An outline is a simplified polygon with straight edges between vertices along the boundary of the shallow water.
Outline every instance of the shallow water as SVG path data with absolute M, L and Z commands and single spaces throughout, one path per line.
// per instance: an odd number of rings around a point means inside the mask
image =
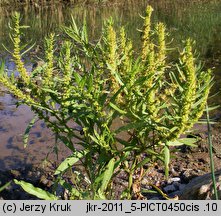
M 13 11 L 18 10 L 22 16 L 22 24 L 32 26 L 27 30 L 25 40 L 31 43 L 31 41 L 41 45 L 43 40 L 46 35 L 53 31 L 57 33 L 59 39 L 59 29 L 62 25 L 70 23 L 71 15 L 76 19 L 77 23 L 82 22 L 84 15 L 86 18 L 91 38 L 95 39 L 99 37 L 101 30 L 101 24 L 108 18 L 112 16 L 116 26 L 121 25 L 125 25 L 129 35 L 136 43 L 137 39 L 140 35 L 137 30 L 142 26 L 142 20 L 138 14 L 144 14 L 147 3 L 151 4 L 154 8 L 153 22 L 162 21 L 166 23 L 169 33 L 174 39 L 170 44 L 171 47 L 179 48 L 183 40 L 188 37 L 191 37 L 197 41 L 196 47 L 202 53 L 201 58 L 211 60 L 211 65 L 215 66 L 216 76 L 217 83 L 213 91 L 217 91 L 221 82 L 220 70 L 221 72 L 221 61 L 216 59 L 220 57 L 221 45 L 221 1 L 212 0 L 210 1 L 189 1 L 173 0 L 159 0 L 150 1 L 139 0 L 135 1 L 124 1 L 127 3 L 116 4 L 112 6 L 83 6 L 65 6 L 60 4 L 51 6 L 47 5 L 38 8 L 27 6 L 15 9 L 11 8 L 0 8 L 1 17 L 0 18 L 0 44 L 4 43 L 10 50 L 11 43 L 8 36 L 8 22 Z M 30 134 L 29 145 L 25 150 L 23 146 L 22 136 L 28 123 L 31 119 L 33 115 L 29 108 L 23 105 L 18 108 L 15 107 L 16 100 L 3 89 L 0 94 L 0 143 L 1 147 L 0 156 L 0 170 L 22 167 L 28 164 L 38 163 L 44 159 L 49 152 L 49 159 L 55 159 L 56 155 L 52 153 L 55 140 L 53 134 L 45 126 L 43 122 L 37 122 Z M 6 58 L 6 65 L 9 70 L 13 70 L 14 66 L 9 57 L 1 46 L 0 55 Z M 59 146 L 61 153 L 59 160 L 70 152 L 62 146 Z M 216 100 L 219 104 L 220 93 Z M 28 58 L 29 63 L 27 67 L 32 67 Z

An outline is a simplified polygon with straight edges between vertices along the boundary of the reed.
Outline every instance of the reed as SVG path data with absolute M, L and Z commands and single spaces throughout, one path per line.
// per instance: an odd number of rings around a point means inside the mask
M 20 5 L 28 4 L 32 5 L 39 6 L 43 4 L 54 4 L 58 3 L 75 4 L 90 4 L 105 3 L 109 1 L 109 0 L 76 0 L 1 0 L 0 5 L 1 6 L 13 5 L 16 4 L 17 6 Z M 112 3 L 114 2 L 112 1 L 111 1 Z
M 34 5 L 26 4 L 19 7 L 0 7 L 0 12 L 2 15 L 0 18 L 0 26 L 2 29 L 1 33 L 0 31 L 1 39 L 0 43 L 7 43 L 6 41 L 5 32 L 8 32 L 7 24 L 12 11 L 19 10 L 22 15 L 24 24 L 33 27 L 28 30 L 26 35 L 28 39 L 32 39 L 35 41 L 43 40 L 45 35 L 50 34 L 50 32 L 59 32 L 58 30 L 60 25 L 67 25 L 70 18 L 70 14 L 73 14 L 78 24 L 83 20 L 83 14 L 87 13 L 87 22 L 90 29 L 90 35 L 95 39 L 99 38 L 99 33 L 101 29 L 102 21 L 112 16 L 115 22 L 115 25 L 121 24 L 126 25 L 125 28 L 127 33 L 137 46 L 140 46 L 138 38 L 139 38 L 139 33 L 135 31 L 131 31 L 135 26 L 139 27 L 143 24 L 136 16 L 146 7 L 147 1 L 144 0 L 134 1 L 123 0 L 125 1 L 120 1 L 116 4 L 111 4 L 110 7 L 102 7 L 96 4 L 87 6 L 82 4 L 63 5 L 65 4 L 52 4 L 35 8 Z M 153 13 L 152 21 L 160 20 L 165 23 L 169 32 L 173 35 L 174 41 L 172 46 L 182 48 L 182 41 L 186 38 L 191 37 L 198 42 L 196 45 L 202 56 L 212 57 L 216 50 L 220 50 L 219 33 L 219 29 L 221 17 L 220 12 L 220 2 L 215 0 L 209 1 L 197 1 L 197 4 L 192 1 L 187 1 L 183 2 L 178 0 L 174 1 L 165 1 L 161 0 L 155 1 L 150 1 L 150 3 L 157 12 Z M 101 13 L 100 17 L 96 16 Z

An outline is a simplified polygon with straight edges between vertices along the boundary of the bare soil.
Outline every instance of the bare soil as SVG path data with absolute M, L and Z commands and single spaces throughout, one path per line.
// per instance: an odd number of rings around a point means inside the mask
M 199 176 L 210 173 L 210 165 L 209 150 L 206 131 L 195 134 L 202 139 L 198 142 L 198 147 L 194 148 L 186 147 L 184 146 L 180 148 L 173 154 L 174 158 L 171 159 L 170 168 L 170 174 L 169 179 L 166 180 L 164 174 L 164 168 L 162 163 L 155 163 L 154 166 L 150 167 L 145 178 L 142 181 L 141 188 L 144 190 L 155 189 L 148 185 L 151 183 L 156 186 L 172 198 L 178 197 L 182 189 L 187 184 L 193 179 Z M 37 165 L 30 165 L 17 169 L 5 171 L 0 171 L 0 186 L 15 178 L 33 183 L 35 186 L 43 188 L 50 191 L 53 185 L 53 179 L 54 181 L 53 173 L 57 165 L 57 163 L 48 162 L 48 163 Z M 212 128 L 213 151 L 215 167 L 216 170 L 221 169 L 221 135 L 219 132 L 221 126 L 217 125 Z M 0 193 L 0 199 L 36 199 L 36 198 L 26 193 L 18 186 L 12 183 L 9 187 Z M 120 199 L 120 192 L 126 187 L 126 175 L 122 172 L 115 180 L 115 188 L 118 193 L 116 193 L 116 199 Z M 143 199 L 166 199 L 158 193 L 150 193 L 146 192 L 142 193 Z M 61 196 L 64 200 L 62 193 L 65 192 L 60 189 Z M 134 200 L 138 197 L 134 196 Z

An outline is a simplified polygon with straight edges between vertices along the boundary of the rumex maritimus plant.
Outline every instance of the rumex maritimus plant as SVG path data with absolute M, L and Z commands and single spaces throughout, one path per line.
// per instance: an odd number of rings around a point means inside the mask
M 20 39 L 21 35 L 20 17 L 17 12 L 14 16 L 14 28 L 11 36 L 14 47 L 13 58 L 20 74 L 19 78 L 14 78 L 13 74 L 9 76 L 2 71 L 1 81 L 13 94 L 17 96 L 20 102 L 29 105 L 38 117 L 46 122 L 47 126 L 55 133 L 56 137 L 64 143 L 73 153 L 61 163 L 55 172 L 57 179 L 55 184 L 60 184 L 69 191 L 71 199 L 114 199 L 114 189 L 113 179 L 122 171 L 126 172 L 128 177 L 127 186 L 121 195 L 121 199 L 142 198 L 140 191 L 140 183 L 146 171 L 143 166 L 161 160 L 165 165 L 165 176 L 169 176 L 170 147 L 184 145 L 194 145 L 195 139 L 180 138 L 181 134 L 192 128 L 193 124 L 197 122 L 204 111 L 211 84 L 211 70 L 204 71 L 196 62 L 192 49 L 192 41 L 188 39 L 182 52 L 180 52 L 177 61 L 169 61 L 166 43 L 167 34 L 164 24 L 159 23 L 152 27 L 151 20 L 152 8 L 147 6 L 141 38 L 142 45 L 140 52 L 135 52 L 132 41 L 128 38 L 123 27 L 118 32 L 114 29 L 112 19 L 108 20 L 104 25 L 102 34 L 98 42 L 91 42 L 88 37 L 86 23 L 79 29 L 72 18 L 72 26 L 62 28 L 67 36 L 59 51 L 55 54 L 56 39 L 52 33 L 45 41 L 45 55 L 44 64 L 34 69 L 30 74 L 26 71 L 22 58 L 23 51 Z M 26 190 L 44 199 L 58 199 L 55 195 L 35 188 L 28 183 L 14 180 Z M 78 161 L 84 169 L 80 171 L 74 170 L 75 177 L 72 182 L 66 182 L 62 175 L 73 167 Z

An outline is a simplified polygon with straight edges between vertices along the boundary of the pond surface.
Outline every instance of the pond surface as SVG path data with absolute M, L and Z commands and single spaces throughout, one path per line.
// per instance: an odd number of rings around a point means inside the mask
M 139 15 L 143 14 L 148 3 L 154 7 L 153 22 L 161 21 L 166 23 L 168 31 L 173 41 L 168 41 L 173 48 L 179 49 L 180 45 L 184 39 L 190 37 L 197 41 L 196 48 L 201 53 L 200 58 L 206 60 L 206 67 L 210 66 L 214 67 L 216 84 L 214 85 L 213 92 L 217 92 L 221 83 L 221 1 L 215 0 L 206 1 L 204 0 L 187 1 L 179 0 L 157 0 L 149 1 L 140 0 L 132 1 L 123 1 L 119 4 L 104 6 L 89 6 L 52 5 L 43 5 L 39 7 L 24 6 L 15 9 L 11 8 L 0 8 L 1 17 L 0 18 L 0 43 L 11 49 L 11 43 L 8 36 L 9 32 L 8 24 L 13 11 L 19 11 L 22 16 L 22 23 L 31 27 L 26 31 L 25 42 L 35 42 L 40 45 L 42 44 L 45 36 L 52 32 L 56 32 L 58 37 L 61 25 L 69 25 L 72 15 L 78 24 L 86 17 L 91 38 L 94 39 L 98 38 L 101 32 L 101 26 L 104 21 L 112 16 L 116 26 L 121 25 L 125 25 L 129 36 L 136 42 L 140 35 L 137 29 L 141 28 L 142 24 L 142 20 Z M 46 128 L 43 122 L 38 122 L 34 127 L 30 134 L 29 145 L 25 150 L 23 146 L 22 136 L 28 123 L 33 115 L 29 108 L 25 106 L 21 106 L 17 109 L 15 105 L 16 100 L 2 88 L 0 95 L 0 144 L 1 148 L 0 155 L 0 170 L 22 167 L 28 164 L 38 163 L 48 155 L 50 159 L 55 159 L 56 155 L 52 153 L 55 140 L 52 133 Z M 6 58 L 6 65 L 8 69 L 13 69 L 14 65 L 1 45 L 0 52 L 0 56 Z M 60 159 L 69 153 L 65 148 L 60 147 L 62 152 Z M 219 93 L 214 100 L 219 104 L 221 103 Z M 31 67 L 30 62 L 26 67 Z

